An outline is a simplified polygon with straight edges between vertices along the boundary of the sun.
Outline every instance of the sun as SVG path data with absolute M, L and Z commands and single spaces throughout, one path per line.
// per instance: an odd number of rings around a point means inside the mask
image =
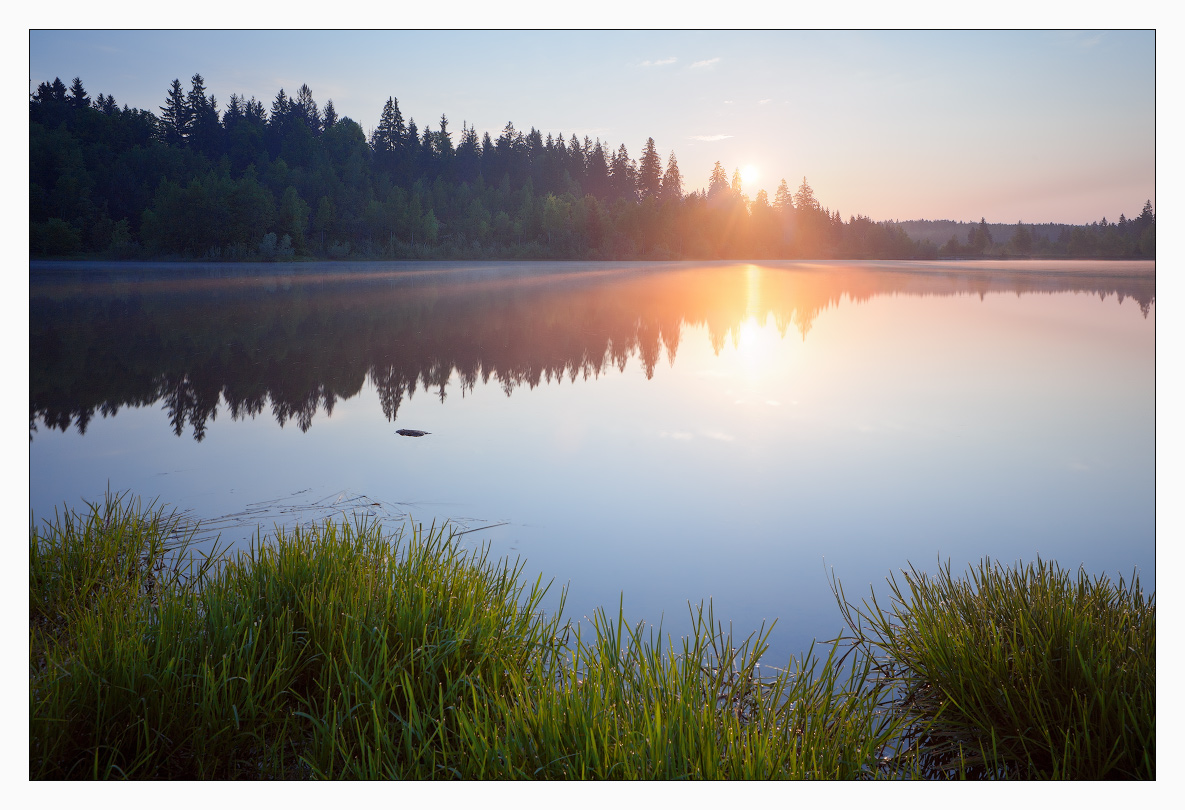
M 756 182 L 760 175 L 759 170 L 752 164 L 747 164 L 741 168 L 741 174 L 742 182 L 747 186 Z

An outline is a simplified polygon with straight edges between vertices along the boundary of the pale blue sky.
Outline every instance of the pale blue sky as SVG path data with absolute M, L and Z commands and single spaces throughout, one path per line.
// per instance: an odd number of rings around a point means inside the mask
M 794 188 L 805 174 L 824 206 L 877 219 L 937 218 L 1077 222 L 1137 215 L 1145 199 L 1154 197 L 1155 52 L 1152 32 L 735 32 L 303 32 L 33 31 L 30 36 L 30 91 L 41 81 L 80 76 L 91 94 L 112 93 L 119 102 L 158 111 L 171 80 L 200 72 L 223 107 L 231 93 L 253 95 L 268 106 L 281 86 L 290 94 L 307 82 L 321 106 L 331 97 L 338 112 L 371 129 L 387 96 L 395 95 L 405 116 L 435 128 L 443 112 L 455 133 L 466 120 L 495 137 L 509 119 L 519 128 L 600 138 L 614 149 L 623 141 L 634 158 L 651 136 L 664 159 L 675 150 L 688 191 L 705 186 L 713 164 L 757 167 L 758 180 L 745 186 L 751 196 L 764 187 L 771 196 L 783 176 Z

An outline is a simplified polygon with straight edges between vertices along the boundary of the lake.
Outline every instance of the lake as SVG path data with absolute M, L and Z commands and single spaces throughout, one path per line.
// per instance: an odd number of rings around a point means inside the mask
M 107 488 L 169 503 L 241 547 L 255 531 L 360 511 L 388 523 L 453 521 L 471 548 L 488 542 L 494 556 L 523 557 L 528 574 L 567 588 L 567 615 L 576 620 L 602 606 L 682 635 L 688 628 L 687 606 L 712 598 L 717 617 L 743 635 L 777 618 L 767 663 L 777 665 L 843 627 L 827 579 L 833 571 L 852 599 L 908 565 L 932 572 L 948 560 L 955 572 L 986 556 L 1008 563 L 1040 557 L 1114 577 L 1138 571 L 1146 592 L 1155 589 L 1155 275 L 1153 262 L 834 262 L 737 263 L 322 263 L 297 265 L 32 263 L 30 305 L 30 504 L 34 521 L 102 497 Z M 397 429 L 427 430 L 423 438 L 399 436 Z

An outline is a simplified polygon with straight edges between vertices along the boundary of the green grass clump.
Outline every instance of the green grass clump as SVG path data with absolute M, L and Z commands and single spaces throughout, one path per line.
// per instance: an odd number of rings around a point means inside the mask
M 756 676 L 770 631 L 763 629 L 739 642 L 703 608 L 692 612 L 690 633 L 679 640 L 599 611 L 584 625 L 570 623 L 539 610 L 547 587 L 522 581 L 522 566 L 463 549 L 445 527 L 385 533 L 380 525 L 359 520 L 279 531 L 239 553 L 192 553 L 192 537 L 176 515 L 117 496 L 79 513 L 70 511 L 30 531 L 30 778 L 874 778 L 878 777 L 1155 778 L 1155 612 L 1138 583 L 1070 575 L 1047 562 L 1009 568 L 985 562 L 957 581 L 946 566 L 935 578 L 911 569 L 885 609 L 873 597 L 857 609 L 833 586 L 854 636 L 816 656 L 814 648 L 765 678 Z
M 836 647 L 822 660 L 808 652 L 771 679 L 753 677 L 768 634 L 754 634 L 739 645 L 702 610 L 693 615 L 692 635 L 678 642 L 597 613 L 588 629 L 543 616 L 539 609 L 546 587 L 522 584 L 522 567 L 464 550 L 444 528 L 385 534 L 380 525 L 349 521 L 283 531 L 235 555 L 195 555 L 177 516 L 111 495 L 82 514 L 70 512 L 30 532 L 30 778 L 754 778 L 787 777 L 846 778 L 877 775 L 884 752 L 899 730 L 876 688 L 869 688 L 870 660 L 839 661 Z
M 1009 568 L 984 560 L 963 579 L 953 578 L 948 564 L 933 578 L 910 567 L 903 588 L 891 577 L 891 606 L 882 609 L 874 596 L 858 608 L 847 603 L 837 581 L 833 585 L 857 643 L 876 664 L 880 686 L 894 690 L 896 708 L 906 728 L 897 756 L 927 776 L 973 776 L 1002 778 L 1155 779 L 1155 596 L 1144 596 L 1137 577 L 1116 584 L 1079 569 L 1075 576 L 1040 558 L 1036 563 Z

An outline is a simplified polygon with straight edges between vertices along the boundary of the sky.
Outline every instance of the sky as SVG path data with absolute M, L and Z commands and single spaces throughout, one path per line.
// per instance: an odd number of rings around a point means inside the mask
M 1078 223 L 1136 215 L 1147 198 L 1174 220 L 1180 165 L 1174 149 L 1154 150 L 1157 129 L 1163 143 L 1180 142 L 1181 40 L 1170 3 L 1118 6 L 1111 0 L 1079 0 L 1068 17 L 1066 5 L 1000 0 L 991 6 L 851 0 L 831 6 L 718 0 L 603 0 L 595 5 L 538 3 L 548 10 L 529 19 L 505 4 L 460 0 L 432 8 L 425 4 L 353 5 L 340 11 L 310 0 L 292 0 L 281 9 L 211 0 L 199 9 L 132 2 L 118 6 L 62 0 L 50 6 L 22 5 L 10 10 L 2 32 L 6 98 L 32 91 L 40 81 L 81 76 L 91 94 L 113 93 L 119 102 L 158 111 L 171 80 L 200 72 L 222 104 L 235 92 L 270 102 L 281 86 L 289 93 L 308 82 L 319 104 L 332 97 L 338 112 L 372 128 L 389 94 L 419 123 L 435 123 L 444 112 L 455 132 L 463 119 L 494 136 L 506 123 L 624 143 L 635 158 L 649 136 L 665 157 L 675 150 L 689 191 L 704 186 L 715 160 L 728 169 L 753 165 L 760 174 L 745 190 L 773 192 L 782 176 L 793 188 L 805 175 L 826 206 L 879 219 L 939 219 Z M 1143 31 L 1042 32 L 738 31 L 537 33 L 418 31 L 362 33 L 50 32 L 47 27 L 269 25 L 523 26 L 822 26 L 1056 26 L 1071 22 L 1095 28 L 1138 27 Z M 1185 421 L 1169 419 L 1157 422 L 1158 531 L 1172 537 L 1183 523 L 1179 501 Z M 16 396 L 4 404 L 5 447 L 10 512 L 28 508 L 27 443 L 23 405 Z M 1158 413 L 1181 413 L 1185 403 L 1177 362 L 1185 336 L 1172 317 L 1158 320 Z M 1157 289 L 1169 301 L 1182 299 L 1174 240 L 1163 238 Z M 3 319 L 16 345 L 29 339 L 24 294 L 8 295 Z M 1179 581 L 1180 561 L 1172 542 L 1158 544 L 1158 583 L 1171 591 Z M 19 566 L 11 566 L 6 583 L 11 617 L 22 611 Z M 577 806 L 603 806 L 606 795 L 590 790 L 554 797 Z M 193 791 L 170 802 L 206 807 L 209 791 Z M 27 231 L 14 216 L 4 232 L 15 244 L 27 240 Z M 1162 713 L 1170 719 L 1182 715 L 1179 698 L 1169 693 Z M 11 185 L 7 205 L 28 208 L 19 183 Z M 1175 625 L 1170 619 L 1165 661 L 1175 660 Z M 18 740 L 6 762 L 21 779 Z M 12 692 L 24 688 L 15 667 L 5 682 Z M 27 161 L 17 158 L 10 171 L 27 177 Z M 993 800 L 986 794 L 963 800 L 985 808 Z M 485 801 L 505 785 L 481 785 Z M 11 621 L 6 628 L 15 644 L 22 629 Z
M 291 96 L 306 82 L 320 105 L 332 98 L 336 110 L 371 131 L 388 96 L 395 96 L 405 117 L 436 129 L 443 113 L 454 136 L 466 121 L 495 138 L 509 121 L 522 131 L 585 136 L 638 157 L 651 136 L 664 160 L 674 151 L 688 192 L 704 187 L 717 160 L 728 173 L 748 167 L 744 189 L 751 198 L 762 188 L 772 197 L 783 178 L 792 191 L 806 178 L 822 204 L 845 217 L 858 213 L 879 220 L 933 219 L 1081 223 L 1138 215 L 1145 200 L 1155 198 L 1155 32 L 1143 31 L 55 31 L 33 29 L 29 34 L 29 91 L 42 81 L 80 77 L 91 96 L 113 93 L 117 102 L 158 112 L 172 80 L 200 73 L 223 109 L 232 92 L 270 104 L 281 87 Z

